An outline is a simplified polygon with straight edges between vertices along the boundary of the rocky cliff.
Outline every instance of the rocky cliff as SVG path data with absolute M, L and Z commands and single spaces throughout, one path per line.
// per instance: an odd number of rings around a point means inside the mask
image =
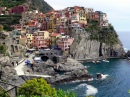
M 73 58 L 75 59 L 82 60 L 91 59 L 103 57 L 107 58 L 110 57 L 120 57 L 124 55 L 124 51 L 123 46 L 119 39 L 117 37 L 117 43 L 115 44 L 107 44 L 103 42 L 93 39 L 90 39 L 90 34 L 87 32 L 83 32 L 85 33 L 78 33 L 74 35 L 74 39 L 75 39 L 71 47 L 70 48 L 70 52 Z

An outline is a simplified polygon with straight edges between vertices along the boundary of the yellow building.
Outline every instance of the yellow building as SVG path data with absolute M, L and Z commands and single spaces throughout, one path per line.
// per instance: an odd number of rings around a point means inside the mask
M 33 36 L 34 38 L 33 34 L 26 34 L 27 40 L 27 44 L 29 48 L 31 48 L 33 43 Z
M 54 11 L 51 11 L 53 12 L 47 13 L 47 17 L 49 17 L 49 18 L 48 27 L 49 25 L 48 30 L 50 32 L 54 32 L 56 24 L 56 20 L 55 16 Z
M 43 33 L 44 39 L 49 39 L 50 37 L 49 36 L 49 32 L 47 31 L 38 31 L 38 33 Z
M 85 10 L 83 9 L 82 8 L 79 12 L 79 23 L 87 24 L 87 20 Z

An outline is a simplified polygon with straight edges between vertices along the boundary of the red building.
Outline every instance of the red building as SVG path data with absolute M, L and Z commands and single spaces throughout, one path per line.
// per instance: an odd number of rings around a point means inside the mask
M 59 18 L 63 16 L 62 15 L 61 11 L 55 11 L 55 18 Z
M 66 17 L 70 18 L 70 12 L 68 10 L 65 14 Z
M 48 26 L 47 22 L 43 22 L 40 30 L 42 31 L 47 30 L 48 30 Z
M 78 6 L 74 6 L 74 10 L 81 10 L 82 8 Z
M 21 14 L 23 12 L 27 11 L 28 7 L 26 6 L 16 6 L 14 7 L 10 10 L 9 11 L 10 14 Z

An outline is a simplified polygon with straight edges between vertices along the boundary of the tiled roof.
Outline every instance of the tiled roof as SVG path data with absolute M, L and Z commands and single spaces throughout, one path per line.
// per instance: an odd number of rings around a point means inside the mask
M 75 11 L 76 10 L 80 9 L 78 10 L 82 9 L 82 8 L 78 6 L 74 6 Z
M 29 24 L 31 25 L 27 25 L 30 26 L 37 26 L 35 25 Z
M 52 33 L 51 36 L 58 36 L 60 34 L 58 33 Z

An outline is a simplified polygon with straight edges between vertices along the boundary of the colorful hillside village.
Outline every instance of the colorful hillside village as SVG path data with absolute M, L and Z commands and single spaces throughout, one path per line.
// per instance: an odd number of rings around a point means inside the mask
M 69 50 L 70 47 L 74 40 L 74 36 L 75 34 L 84 33 L 86 32 L 86 29 L 93 23 L 90 21 L 96 21 L 98 22 L 100 27 L 102 28 L 105 27 L 105 28 L 109 26 L 108 20 L 107 18 L 107 14 L 100 11 L 94 11 L 94 9 L 92 8 L 87 8 L 76 6 L 72 7 L 68 7 L 62 10 L 53 10 L 44 14 L 43 13 L 36 10 L 28 11 L 28 7 L 23 6 L 25 7 L 15 7 L 9 10 L 10 11 L 5 13 L 14 14 L 18 13 L 22 15 L 22 17 L 19 21 L 20 23 L 16 25 L 12 25 L 13 29 L 14 29 L 11 33 L 13 40 L 14 43 L 19 44 L 25 46 L 25 49 L 28 49 L 35 48 L 39 50 L 42 49 L 52 48 L 50 49 L 57 48 L 63 50 L 61 51 L 65 51 Z

